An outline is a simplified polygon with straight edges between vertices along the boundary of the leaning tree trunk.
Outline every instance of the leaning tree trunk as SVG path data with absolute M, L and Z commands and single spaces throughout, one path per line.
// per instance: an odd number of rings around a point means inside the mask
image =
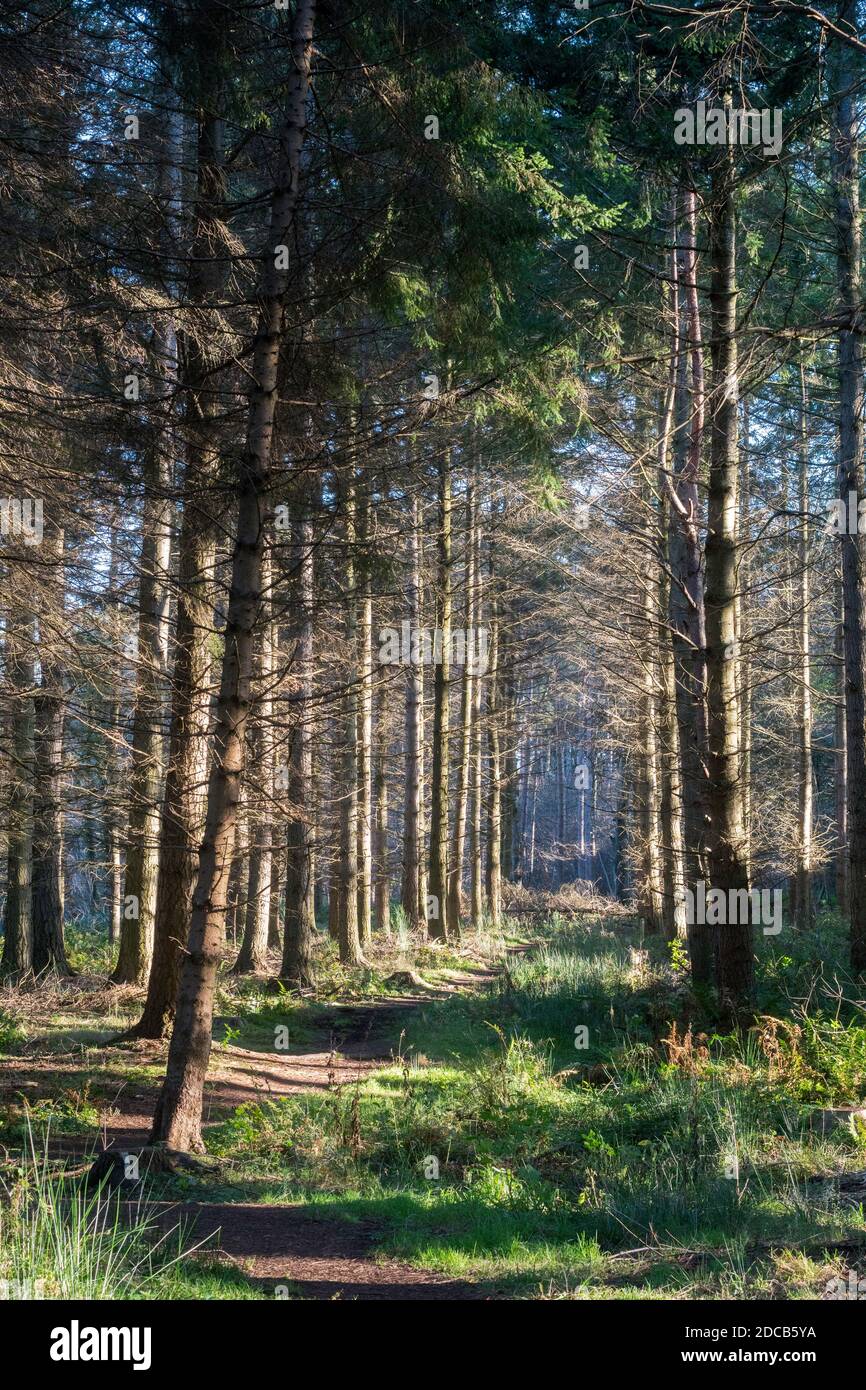
M 211 1049 L 214 991 L 223 944 L 227 884 L 244 761 L 255 625 L 261 592 L 261 569 L 264 535 L 263 509 L 268 490 L 286 283 L 285 272 L 276 267 L 282 263 L 282 248 L 291 243 L 311 65 L 314 0 L 299 0 L 293 21 L 291 73 L 285 120 L 281 130 L 269 235 L 263 257 L 259 320 L 251 360 L 252 388 L 249 401 L 246 441 L 238 472 L 238 515 L 206 819 L 187 950 L 183 964 L 165 1081 L 156 1107 L 151 1138 L 181 1150 L 202 1151 L 201 1119 L 204 1084 Z

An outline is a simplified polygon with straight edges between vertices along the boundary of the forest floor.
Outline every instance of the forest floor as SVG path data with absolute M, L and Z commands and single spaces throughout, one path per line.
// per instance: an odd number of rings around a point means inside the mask
M 316 992 L 300 999 L 269 990 L 267 980 L 222 977 L 205 1108 L 205 1135 L 213 1170 L 145 1179 L 134 1204 L 125 1203 L 117 1218 L 135 1237 L 113 1259 L 110 1279 L 88 1266 L 85 1282 L 99 1297 L 431 1299 L 824 1298 L 866 1276 L 866 1132 L 851 1112 L 866 1098 L 866 1004 L 839 967 L 841 935 L 829 917 L 807 936 L 761 942 L 759 1009 L 749 1028 L 724 1033 L 713 1018 L 712 1005 L 687 987 L 681 947 L 639 940 L 634 922 L 615 910 L 577 914 L 518 901 L 503 934 L 473 936 L 445 949 L 407 940 L 371 950 L 371 969 L 345 973 L 324 943 Z M 0 1175 L 18 1213 L 21 1191 L 70 1195 L 85 1163 L 104 1144 L 134 1153 L 145 1141 L 165 1061 L 165 1044 L 112 1042 L 141 1008 L 137 992 L 106 986 L 107 956 L 97 932 L 71 933 L 78 977 L 0 996 Z M 72 1271 L 56 1275 L 56 1230 L 38 1261 L 46 1285 L 68 1290 Z

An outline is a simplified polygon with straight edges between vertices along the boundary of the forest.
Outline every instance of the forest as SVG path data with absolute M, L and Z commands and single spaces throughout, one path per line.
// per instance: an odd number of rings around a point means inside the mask
M 816 1301 L 866 1298 L 866 486 L 861 171 L 866 105 L 866 7 L 855 0 L 366 0 L 4 0 L 0 34 L 0 1298 L 20 1300 Z

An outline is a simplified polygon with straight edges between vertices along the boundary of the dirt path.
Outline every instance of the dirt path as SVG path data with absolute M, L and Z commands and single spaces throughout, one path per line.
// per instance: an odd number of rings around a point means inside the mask
M 203 1127 L 221 1122 L 241 1105 L 301 1094 L 324 1094 L 391 1063 L 398 1048 L 400 1035 L 407 1016 L 431 999 L 426 996 L 402 998 L 341 1007 L 330 1031 L 327 1046 L 313 1045 L 280 1052 L 215 1042 L 205 1085 Z M 98 1138 L 72 1134 L 53 1136 L 48 1146 L 51 1157 L 77 1157 L 98 1147 L 115 1148 L 145 1144 L 158 1094 L 158 1084 L 149 1085 L 135 1078 L 99 1100 L 102 1117 Z M 64 1089 L 64 1070 L 80 1073 L 80 1063 L 50 1054 L 0 1061 L 0 1102 L 26 1098 L 30 1104 Z M 126 1057 L 130 1070 L 143 1063 L 163 1065 L 168 1043 L 141 1041 L 111 1048 L 111 1058 Z M 231 1025 L 232 1019 L 215 1019 L 216 1039 L 225 1025 Z
M 159 1229 L 172 1232 L 181 1225 L 185 1250 L 202 1242 L 204 1250 L 225 1255 L 272 1296 L 321 1300 L 475 1300 L 487 1297 L 472 1285 L 396 1262 L 375 1259 L 376 1231 L 371 1227 L 311 1214 L 311 1208 L 298 1205 L 269 1205 L 234 1203 L 159 1204 L 149 1209 Z
M 148 1203 L 146 1209 L 163 1232 L 182 1227 L 184 1250 L 202 1244 L 206 1251 L 220 1252 L 274 1296 L 327 1300 L 467 1300 L 487 1297 L 470 1284 L 374 1256 L 378 1233 L 371 1227 L 314 1214 L 308 1206 L 234 1203 Z M 328 1045 L 282 1053 L 257 1051 L 232 1044 L 215 1046 L 205 1094 L 204 1125 L 221 1121 L 241 1104 L 295 1094 L 326 1093 L 392 1061 L 408 1014 L 444 994 L 489 983 L 494 973 L 466 977 L 456 972 L 450 989 L 338 1009 Z M 146 1143 L 157 1089 L 134 1082 L 120 1091 L 107 1113 L 98 1145 L 91 1136 L 65 1135 L 52 1139 L 48 1149 L 52 1158 L 82 1159 L 99 1147 L 134 1150 Z M 8 1095 L 23 1084 L 33 1096 L 34 1076 L 40 1077 L 42 1058 L 0 1065 L 0 1090 Z M 131 1063 L 155 1060 L 165 1045 L 140 1043 L 124 1048 Z M 57 1057 L 43 1062 L 57 1080 Z

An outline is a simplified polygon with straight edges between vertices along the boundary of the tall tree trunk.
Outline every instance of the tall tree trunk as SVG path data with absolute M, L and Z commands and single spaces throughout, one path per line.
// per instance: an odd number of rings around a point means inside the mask
M 300 494 L 298 509 L 292 519 L 292 565 L 297 633 L 294 666 L 297 683 L 289 785 L 291 807 L 287 830 L 285 921 L 284 949 L 280 978 L 291 987 L 306 988 L 314 983 L 313 944 L 315 929 L 312 803 L 313 747 L 312 713 L 314 636 L 313 629 L 314 576 L 313 531 L 310 490 L 305 488 Z
M 835 854 L 835 883 L 836 907 L 843 920 L 847 920 L 850 909 L 849 880 L 849 858 L 847 838 L 847 770 L 846 695 L 842 577 L 841 556 L 836 577 L 836 614 L 834 648 L 834 658 L 836 671 L 834 779 L 835 825 L 836 831 Z
M 563 883 L 566 871 L 565 856 L 565 846 L 568 833 L 567 806 L 567 779 L 565 757 L 565 730 L 560 719 L 557 731 L 556 762 L 557 786 L 557 823 L 555 880 L 558 886 Z M 498 634 L 499 628 L 497 623 L 497 653 L 499 645 Z M 498 707 L 498 690 L 495 697 Z M 499 760 L 497 753 L 497 766 Z
M 846 43 L 837 43 L 835 82 L 837 104 L 832 159 L 836 198 L 838 307 L 845 320 L 839 334 L 839 495 L 846 507 L 850 490 L 859 498 L 864 497 L 863 420 L 864 402 L 860 201 L 859 192 L 859 107 L 856 91 L 861 63 Z M 841 535 L 844 619 L 845 703 L 847 766 L 847 836 L 849 863 L 850 948 L 852 969 L 858 974 L 866 969 L 866 739 L 864 693 L 864 631 L 866 627 L 866 536 L 846 532 Z M 838 27 L 857 34 L 857 9 L 855 0 L 840 0 Z
M 369 480 L 359 468 L 358 525 L 359 559 L 358 698 L 358 930 L 362 949 L 370 943 L 372 934 L 372 695 L 373 664 L 372 645 L 373 616 L 369 548 L 370 513 Z
M 661 844 L 662 836 L 660 810 L 661 795 L 659 741 L 659 721 L 658 578 L 650 567 L 643 579 L 642 668 L 640 707 L 640 832 L 642 844 L 642 914 L 647 932 L 653 934 L 661 930 L 663 898 Z M 645 538 L 648 555 L 656 556 L 657 526 L 650 487 L 645 487 L 643 502 L 648 514 Z
M 205 811 L 214 612 L 213 574 L 216 554 L 217 499 L 207 494 L 218 474 L 221 424 L 209 358 L 194 333 L 184 337 L 180 393 L 186 404 L 182 442 L 185 460 L 182 522 L 178 544 L 178 586 L 169 746 L 162 811 L 153 954 L 144 1012 L 129 1036 L 157 1039 L 167 1035 L 173 1019 Z M 194 201 L 188 297 L 202 315 L 220 294 L 225 275 L 223 262 L 212 256 L 225 202 L 224 158 L 225 122 L 219 111 L 219 90 L 205 92 L 198 136 L 196 197 Z
M 660 411 L 657 450 L 659 500 L 655 534 L 656 565 L 654 606 L 658 657 L 658 751 L 661 904 L 661 925 L 666 940 L 673 940 L 687 935 L 683 869 L 682 784 L 679 736 L 676 715 L 676 671 L 669 619 L 670 603 L 670 540 L 673 505 L 669 493 L 670 453 L 676 407 L 678 366 L 681 349 L 679 326 L 679 292 L 675 251 L 671 261 L 674 272 L 669 289 L 671 340 L 668 377 Z M 593 768 L 593 793 L 592 826 L 595 839 L 596 793 L 597 779 Z M 678 207 L 674 198 L 670 220 L 671 232 L 675 234 Z
M 46 568 L 39 619 L 41 677 L 34 702 L 34 819 L 32 865 L 33 968 L 36 976 L 50 970 L 62 974 L 72 974 L 67 960 L 63 934 L 62 850 L 63 842 L 63 748 L 64 714 L 63 672 L 53 647 L 63 626 L 64 596 L 64 531 L 54 524 L 46 524 L 43 546 Z
M 515 724 L 518 694 L 514 665 L 514 644 L 505 638 L 511 624 L 504 620 L 500 625 L 501 714 L 502 744 L 502 779 L 501 870 L 504 881 L 512 881 L 514 877 L 514 848 L 517 817 L 517 766 Z
M 163 690 L 168 654 L 168 576 L 171 542 L 171 505 L 169 499 L 172 457 L 161 440 L 148 459 L 140 567 L 139 610 L 134 666 L 136 672 L 126 858 L 119 957 L 111 978 L 116 983 L 146 984 L 152 959 L 158 878 L 160 813 L 164 767 Z
M 482 823 L 483 811 L 483 771 L 482 704 L 486 672 L 479 670 L 473 682 L 472 699 L 471 777 L 472 795 L 470 830 L 470 919 L 473 930 L 479 931 L 483 925 L 484 895 Z M 474 590 L 473 608 L 475 622 L 480 633 L 483 621 L 483 578 L 481 564 L 481 528 L 478 515 L 479 502 L 480 470 L 476 462 L 473 491 L 475 520 L 472 537 Z
M 421 872 L 422 849 L 421 826 L 423 795 L 423 667 L 419 661 L 409 664 L 407 672 L 404 746 L 405 752 L 405 781 L 403 829 L 403 857 L 401 903 L 410 930 L 426 922 L 426 914 L 420 914 L 422 895 Z M 409 575 L 407 600 L 410 628 L 414 645 L 417 641 L 421 623 L 421 589 L 419 544 L 420 512 L 417 496 L 412 496 L 408 539 L 409 561 Z
M 7 623 L 5 660 L 8 678 L 14 692 L 14 710 L 12 724 L 12 762 L 9 792 L 7 858 L 7 892 L 2 959 L 0 963 L 0 979 L 16 984 L 30 972 L 33 956 L 32 887 L 34 743 L 35 635 L 33 619 L 25 615 L 17 601 Z
M 340 799 L 340 855 L 339 878 L 340 887 L 339 948 L 340 961 L 345 965 L 356 967 L 365 963 L 360 941 L 358 914 L 358 831 L 359 809 L 358 772 L 358 591 L 356 554 L 357 532 L 357 505 L 356 478 L 353 470 L 344 504 L 345 522 L 346 658 L 347 664 L 345 689 L 342 701 L 342 766 L 343 782 Z
M 663 902 L 662 923 L 666 940 L 687 939 L 688 933 L 685 905 L 684 855 L 681 760 L 676 712 L 675 667 L 667 622 L 662 622 L 659 629 L 661 685 L 660 706 L 661 784 L 662 866 Z M 664 582 L 660 596 L 663 612 L 667 611 L 668 593 Z
M 165 761 L 164 711 L 168 653 L 169 587 L 172 535 L 172 490 L 177 444 L 174 417 L 178 380 L 178 344 L 175 316 L 163 313 L 155 321 L 149 355 L 151 373 L 150 440 L 146 446 L 137 628 L 134 667 L 136 673 L 127 828 L 127 846 L 119 956 L 111 979 L 116 983 L 147 984 L 154 948 L 160 846 L 161 804 L 164 791 Z M 170 291 L 176 291 L 174 258 L 177 253 L 183 155 L 183 116 L 170 106 L 170 94 L 166 100 L 159 154 L 158 190 L 163 219 L 161 238 L 164 253 L 163 280 Z
M 111 947 L 119 943 L 121 930 L 123 897 L 123 874 L 122 851 L 124 816 L 123 802 L 119 796 L 113 795 L 103 818 L 105 854 L 108 871 L 109 888 L 108 899 L 108 940 Z M 121 750 L 125 745 L 122 738 L 121 713 L 121 692 L 117 681 L 107 708 L 107 773 L 114 788 L 121 789 L 124 779 L 123 760 Z M 116 616 L 118 609 L 118 593 L 120 558 L 118 527 L 112 525 L 111 532 L 108 590 Z
M 801 393 L 798 503 L 799 517 L 798 561 L 799 565 L 799 669 L 797 681 L 799 711 L 798 730 L 798 835 L 796 880 L 797 928 L 804 931 L 813 925 L 814 913 L 812 889 L 813 825 L 812 716 L 810 638 L 810 557 L 809 553 L 808 404 L 805 370 L 801 363 L 800 370 Z
M 390 938 L 390 869 L 388 828 L 389 814 L 387 766 L 388 751 L 385 728 L 387 689 L 383 682 L 379 687 L 376 705 L 376 725 L 377 749 L 375 766 L 374 793 L 376 821 L 374 854 L 375 872 L 375 911 L 377 928 L 385 938 Z
M 677 362 L 673 448 L 673 478 L 670 543 L 670 617 L 675 675 L 675 698 L 681 766 L 684 847 L 683 890 L 694 895 L 698 882 L 704 878 L 707 819 L 705 793 L 706 771 L 706 637 L 702 563 L 699 534 L 700 506 L 698 486 L 704 418 L 703 347 L 697 291 L 695 237 L 695 195 L 687 190 L 682 198 L 683 216 L 679 236 L 683 249 L 673 257 L 675 339 Z M 712 980 L 712 937 L 706 926 L 694 920 L 688 924 L 688 940 L 692 977 L 696 984 L 706 985 Z
M 462 678 L 460 724 L 461 736 L 451 854 L 449 870 L 449 921 L 455 933 L 459 935 L 461 920 L 464 914 L 463 895 L 463 877 L 467 814 L 470 782 L 474 699 L 474 685 L 477 675 L 474 671 L 472 653 L 477 650 L 474 607 L 476 582 L 475 567 L 476 491 L 474 475 L 470 472 L 467 482 L 464 577 L 465 588 L 464 607 L 465 642 Z
M 277 730 L 272 726 L 268 745 L 270 799 L 268 810 L 268 857 L 270 865 L 270 884 L 268 898 L 268 913 L 267 936 L 269 950 L 281 953 L 283 948 L 281 895 L 284 885 L 285 857 L 285 845 L 277 840 L 277 827 L 282 823 L 275 820 L 274 796 L 276 789 L 277 761 L 279 746 Z M 275 681 L 281 668 L 280 626 L 274 617 L 270 625 L 272 680 Z
M 711 272 L 710 295 L 712 353 L 711 436 L 706 553 L 706 591 L 709 796 L 710 828 L 709 857 L 712 887 L 728 894 L 749 888 L 740 759 L 740 733 L 738 720 L 737 583 L 737 493 L 739 480 L 736 243 L 733 162 L 729 151 L 715 166 L 711 180 L 710 235 Z M 740 911 L 718 929 L 718 989 L 722 1006 L 736 1011 L 748 1004 L 754 984 L 752 913 Z
M 441 637 L 441 657 L 434 665 L 434 701 L 432 743 L 429 894 L 431 905 L 428 924 L 429 937 L 447 940 L 449 935 L 448 890 L 449 722 L 451 622 L 452 598 L 452 534 L 451 457 L 450 448 L 444 446 L 440 453 L 438 471 L 438 532 L 437 637 Z
M 271 726 L 273 713 L 272 688 L 274 673 L 271 606 L 272 573 L 269 553 L 266 547 L 262 555 L 259 648 L 255 662 L 259 693 L 254 703 L 249 744 L 257 775 L 255 788 L 246 782 L 251 798 L 249 821 L 250 842 L 248 860 L 247 895 L 243 942 L 232 972 L 261 974 L 267 971 L 271 888 L 273 767 L 273 732 Z
M 526 882 L 530 887 L 535 887 L 535 864 L 538 800 L 538 793 L 541 780 L 540 767 L 535 766 L 531 774 L 531 781 L 530 804 L 528 819 L 528 853 Z M 540 763 L 540 754 L 536 754 L 536 760 Z
M 166 1076 L 154 1117 L 152 1139 L 181 1150 L 202 1151 L 201 1120 L 204 1083 L 211 1047 L 214 988 L 223 945 L 226 893 L 244 758 L 253 652 L 253 635 L 261 594 L 261 568 L 264 537 L 263 506 L 268 493 L 286 281 L 285 272 L 277 269 L 277 248 L 290 244 L 297 199 L 300 154 L 303 143 L 312 49 L 314 0 L 298 0 L 292 27 L 292 62 L 285 120 L 280 134 L 270 230 L 263 256 L 259 322 L 253 348 L 246 443 L 238 471 L 238 517 L 206 818 L 187 949 L 181 973 L 175 1024 L 170 1044 Z
M 751 880 L 752 838 L 752 684 L 750 657 L 749 609 L 750 595 L 750 504 L 751 480 L 750 457 L 750 419 L 749 402 L 747 397 L 742 405 L 742 443 L 740 471 L 740 530 L 741 546 L 738 565 L 737 640 L 740 685 L 739 700 L 741 755 L 740 761 L 746 848 L 746 865 Z
M 494 925 L 498 924 L 502 911 L 501 882 L 501 775 L 499 705 L 500 604 L 494 585 L 492 558 L 490 564 L 491 593 L 490 600 L 491 619 L 490 628 L 490 658 L 487 689 L 488 757 L 486 889 L 488 913 Z

